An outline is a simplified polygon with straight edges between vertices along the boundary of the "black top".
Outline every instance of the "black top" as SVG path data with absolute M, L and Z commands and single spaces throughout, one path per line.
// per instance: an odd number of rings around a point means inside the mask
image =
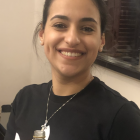
M 50 135 L 49 140 L 140 140 L 140 111 L 136 104 L 127 100 L 123 97 L 116 91 L 110 88 L 101 81 L 96 77 L 81 91 L 68 103 L 52 117 L 48 123 L 50 126 Z M 12 109 L 11 113 L 7 127 L 7 131 L 6 135 L 5 140 L 14 140 L 16 132 L 19 133 L 21 140 L 32 140 L 34 130 L 40 130 L 45 120 L 46 116 L 47 101 L 50 88 L 52 84 L 52 80 L 48 83 L 44 83 L 40 85 L 30 85 L 23 88 L 16 96 L 14 101 L 12 105 Z M 73 96 L 57 96 L 51 91 L 49 106 L 48 118 L 64 103 Z

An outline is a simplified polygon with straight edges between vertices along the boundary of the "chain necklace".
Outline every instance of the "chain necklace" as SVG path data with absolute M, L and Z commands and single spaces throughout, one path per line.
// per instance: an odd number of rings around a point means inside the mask
M 68 100 L 60 107 L 53 113 L 49 119 L 47 119 L 48 111 L 48 107 L 50 95 L 52 88 L 52 86 L 51 86 L 48 98 L 47 104 L 46 117 L 45 124 L 40 127 L 42 127 L 41 131 L 44 131 L 46 128 L 46 126 L 48 122 L 59 110 L 63 107 L 71 100 L 76 96 L 79 92 L 78 92 L 75 94 Z M 82 88 L 82 90 L 83 90 L 83 89 Z
M 71 100 L 80 92 L 84 89 L 84 88 L 80 91 L 75 94 L 68 100 L 60 107 L 53 113 L 49 119 L 47 119 L 48 111 L 48 107 L 50 95 L 53 85 L 52 87 L 51 85 L 50 89 L 47 103 L 46 117 L 46 119 L 44 125 L 40 126 L 42 127 L 41 131 L 43 131 L 48 127 L 46 126 L 49 120 L 61 109 L 63 108 L 61 107 L 63 107 Z M 92 77 L 91 75 L 90 82 L 88 84 L 91 82 L 92 78 Z

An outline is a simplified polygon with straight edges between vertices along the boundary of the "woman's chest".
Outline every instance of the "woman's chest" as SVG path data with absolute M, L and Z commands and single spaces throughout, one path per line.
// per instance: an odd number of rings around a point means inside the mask
M 58 108 L 62 106 L 60 105 L 62 104 L 50 103 L 48 110 L 47 119 L 49 119 L 48 124 L 50 128 L 50 135 L 48 140 L 99 140 L 105 140 L 110 129 L 110 125 L 107 120 L 105 116 L 101 116 L 100 111 L 98 111 L 92 107 L 88 106 L 82 106 L 78 104 L 69 104 L 60 109 Z M 16 122 L 18 131 L 22 138 L 21 140 L 28 140 L 32 139 L 34 130 L 40 130 L 42 125 L 44 124 L 46 117 L 46 108 L 39 108 L 37 105 L 35 108 L 29 111 L 30 112 L 22 113 L 26 115 L 20 115 L 17 121 Z

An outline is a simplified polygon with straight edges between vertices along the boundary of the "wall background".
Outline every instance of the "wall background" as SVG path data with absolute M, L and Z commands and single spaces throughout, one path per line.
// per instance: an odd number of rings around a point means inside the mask
M 11 103 L 19 89 L 28 84 L 30 84 L 31 80 L 30 76 L 31 74 L 31 43 L 33 31 L 34 15 L 34 0 L 22 0 L 24 1 L 15 0 L 9 1 L 6 0 L 1 2 L 0 7 L 0 106 L 3 104 L 7 104 Z
M 43 5 L 44 0 L 26 0 L 22 1 L 14 0 L 12 1 L 3 1 L 0 5 L 0 18 L 1 16 L 0 25 L 0 40 L 1 38 L 0 45 L 0 106 L 4 104 L 10 104 L 13 100 L 18 91 L 25 86 L 34 83 L 38 84 L 49 81 L 51 78 L 51 74 L 49 62 L 46 59 L 43 54 L 43 47 L 39 47 L 42 58 L 38 60 L 36 56 L 32 47 L 32 41 L 33 31 L 37 23 L 41 20 L 41 16 Z M 125 97 L 130 100 L 134 101 L 140 108 L 140 80 L 135 79 L 100 66 L 95 65 L 92 71 L 93 75 L 98 76 L 102 80 L 109 86 L 118 91 Z

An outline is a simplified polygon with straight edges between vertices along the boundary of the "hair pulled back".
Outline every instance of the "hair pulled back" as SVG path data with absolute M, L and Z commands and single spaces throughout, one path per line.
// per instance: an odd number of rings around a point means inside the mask
M 43 11 L 43 14 L 42 19 L 37 25 L 34 32 L 33 39 L 33 44 L 36 51 L 36 55 L 37 53 L 37 43 L 39 30 L 40 31 L 45 29 L 45 27 L 48 17 L 49 13 L 49 9 L 54 0 L 45 0 Z M 107 13 L 106 6 L 104 2 L 104 0 L 91 0 L 95 5 L 96 3 L 96 5 L 98 9 L 100 14 L 101 26 L 101 33 L 104 33 L 106 29 L 107 21 Z

